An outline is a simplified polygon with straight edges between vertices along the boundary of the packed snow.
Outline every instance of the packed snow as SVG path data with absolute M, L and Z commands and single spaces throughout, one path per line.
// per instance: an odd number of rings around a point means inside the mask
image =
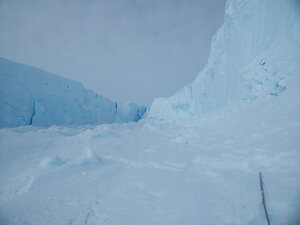
M 33 67 L 17 63 L 1 58 L 0 59 L 0 127 L 14 127 L 28 125 L 40 126 L 63 125 L 72 125 L 97 124 L 119 122 L 135 122 L 142 118 L 146 111 L 146 107 L 131 103 L 116 103 L 98 94 L 84 88 L 82 84 L 41 70 Z
M 300 225 L 300 88 L 300 4 L 298 0 L 228 0 L 226 5 L 225 22 L 214 38 L 208 64 L 195 80 L 173 96 L 155 100 L 148 117 L 134 123 L 70 126 L 54 126 L 47 128 L 28 126 L 13 128 L 1 128 L 0 133 L 0 224 L 15 225 L 39 225 L 43 224 L 60 225 L 252 225 L 267 224 L 262 201 L 259 173 L 262 173 L 267 208 L 272 225 Z M 136 110 L 135 106 L 118 104 L 123 113 Z M 122 114 L 119 118 L 129 118 Z
M 224 112 L 208 116 L 191 124 L 179 125 L 160 123 L 149 119 L 138 123 L 104 125 L 83 127 L 53 127 L 46 129 L 31 127 L 1 129 L 0 188 L 0 214 L 1 224 L 22 225 L 27 224 L 36 225 L 45 224 L 58 225 L 62 224 L 85 225 L 111 224 L 116 225 L 146 225 L 150 224 L 161 225 L 169 224 L 176 225 L 217 225 L 221 224 L 242 225 L 255 225 L 266 224 L 261 199 L 259 172 L 262 172 L 269 214 L 273 225 L 299 225 L 291 223 L 299 216 L 300 204 L 300 166 L 299 162 L 300 110 L 299 104 L 290 104 L 299 98 L 286 93 L 279 96 L 273 101 L 268 100 L 249 106 L 238 112 Z

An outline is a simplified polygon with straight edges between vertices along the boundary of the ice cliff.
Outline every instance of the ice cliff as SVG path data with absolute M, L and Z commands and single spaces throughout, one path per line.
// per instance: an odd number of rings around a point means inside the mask
M 273 98 L 285 92 L 289 89 L 289 83 L 294 83 L 294 79 L 300 76 L 300 1 L 296 0 L 227 0 L 224 23 L 213 37 L 211 47 L 209 58 L 207 64 L 194 81 L 172 96 L 167 98 L 159 98 L 154 101 L 149 114 L 149 118 L 154 118 L 162 120 L 171 121 L 198 117 L 215 111 L 222 108 L 227 105 L 238 106 L 247 105 L 265 97 L 269 98 Z
M 116 103 L 90 90 L 85 89 L 82 84 L 44 71 L 33 67 L 17 63 L 1 58 L 0 59 L 0 127 L 14 127 L 26 125 L 42 126 L 61 125 L 72 125 L 95 124 L 138 121 L 146 111 L 146 107 L 131 103 Z

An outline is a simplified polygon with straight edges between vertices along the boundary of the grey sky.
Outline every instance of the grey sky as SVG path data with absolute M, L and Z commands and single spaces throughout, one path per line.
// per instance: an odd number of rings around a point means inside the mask
M 89 88 L 113 100 L 120 101 L 128 101 L 150 105 L 153 99 L 160 96 L 169 96 L 186 84 L 193 80 L 207 60 L 211 37 L 223 22 L 224 6 L 225 0 L 50 0 L 0 0 L 0 56 L 19 62 L 35 66 L 48 71 L 79 81 Z

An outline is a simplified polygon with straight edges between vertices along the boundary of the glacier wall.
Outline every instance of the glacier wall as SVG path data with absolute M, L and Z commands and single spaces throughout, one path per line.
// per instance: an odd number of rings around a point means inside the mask
M 146 110 L 146 107 L 131 103 L 115 103 L 104 97 L 84 88 L 83 85 L 78 82 L 67 79 L 61 77 L 33 67 L 17 63 L 1 58 L 0 59 L 0 127 L 14 127 L 28 125 L 40 126 L 63 125 L 72 125 L 97 124 L 119 122 L 134 122 L 141 119 Z
M 167 98 L 159 98 L 154 101 L 149 112 L 149 118 L 175 121 L 180 119 L 197 117 L 212 112 L 221 108 L 230 103 L 241 104 L 248 104 L 253 102 L 263 96 L 276 96 L 287 90 L 286 83 L 289 78 L 295 76 L 299 76 L 300 66 L 300 0 L 228 0 L 226 3 L 224 24 L 213 37 L 211 47 L 209 58 L 207 64 L 194 81 L 172 96 Z

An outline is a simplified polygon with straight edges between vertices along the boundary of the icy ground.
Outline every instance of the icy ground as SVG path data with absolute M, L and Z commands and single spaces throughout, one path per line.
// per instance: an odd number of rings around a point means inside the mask
M 189 125 L 172 125 L 150 120 L 144 120 L 137 124 L 116 124 L 85 127 L 53 127 L 45 129 L 30 127 L 24 127 L 9 129 L 1 129 L 0 162 L 0 216 L 1 224 L 10 225 L 175 225 L 251 225 L 266 224 L 261 199 L 258 173 L 262 171 L 266 193 L 266 198 L 272 225 L 290 225 L 299 214 L 300 206 L 300 141 L 300 109 L 297 96 L 283 94 L 279 96 L 271 96 L 237 111 L 225 109 L 193 123 L 184 123 Z

